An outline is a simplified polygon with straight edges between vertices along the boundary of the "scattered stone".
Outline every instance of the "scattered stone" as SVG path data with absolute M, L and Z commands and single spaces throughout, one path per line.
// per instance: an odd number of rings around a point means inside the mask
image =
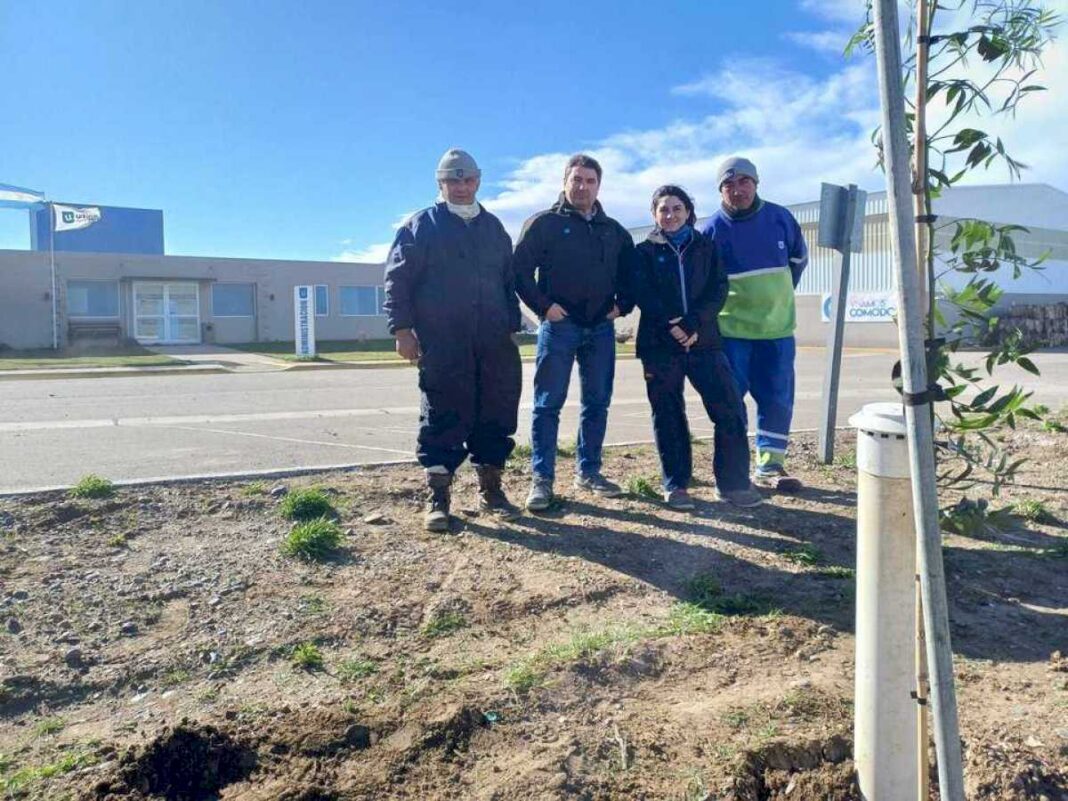
M 79 647 L 73 647 L 66 652 L 64 656 L 64 661 L 70 668 L 78 668 L 84 665 L 84 660 L 83 653 Z
M 24 601 L 29 599 L 30 595 L 26 590 L 15 590 L 10 596 L 16 600 Z
M 208 602 L 208 606 L 214 607 L 218 606 L 222 600 L 220 596 L 216 595 L 210 598 Z
M 12 617 L 7 619 L 6 626 L 7 631 L 12 634 L 18 634 L 24 629 L 20 623 L 16 618 Z
M 277 498 L 286 495 L 288 492 L 288 488 L 284 485 L 277 485 L 269 491 L 270 496 Z
M 80 643 L 80 638 L 74 631 L 66 630 L 57 638 L 56 642 L 74 645 Z
M 6 529 L 10 529 L 14 527 L 16 520 L 12 514 L 8 512 L 0 510 L 0 528 Z
M 365 524 L 376 525 L 384 524 L 390 522 L 389 518 L 380 510 L 376 510 L 364 516 L 363 521 Z
M 138 626 L 132 621 L 124 621 L 120 627 L 120 633 L 125 636 L 135 636 L 138 632 Z

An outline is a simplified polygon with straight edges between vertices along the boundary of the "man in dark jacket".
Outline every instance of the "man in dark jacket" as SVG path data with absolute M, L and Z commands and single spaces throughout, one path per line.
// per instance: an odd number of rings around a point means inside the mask
M 605 214 L 597 198 L 603 172 L 597 160 L 580 153 L 567 162 L 562 195 L 552 208 L 534 215 L 525 224 L 517 244 L 514 263 L 519 296 L 542 320 L 538 333 L 532 430 L 532 486 L 526 505 L 532 512 L 546 509 L 551 505 L 560 410 L 566 400 L 573 364 L 578 360 L 581 390 L 580 424 L 576 450 L 577 472 L 574 485 L 610 498 L 621 494 L 619 486 L 601 475 L 601 454 L 614 378 L 615 362 L 614 319 L 634 308 L 624 289 L 634 254 L 633 240 L 625 228 Z
M 473 158 L 459 148 L 447 151 L 436 169 L 441 195 L 438 203 L 413 215 L 398 231 L 387 261 L 385 308 L 398 353 L 419 366 L 419 385 L 422 395 L 416 457 L 425 469 L 428 488 L 425 527 L 434 532 L 449 528 L 450 487 L 455 472 L 469 453 L 479 476 L 480 508 L 505 519 L 519 514 L 501 490 L 501 471 L 513 447 L 521 388 L 521 362 L 511 333 L 519 330 L 520 318 L 512 269 L 512 243 L 501 222 L 475 200 L 481 173 Z

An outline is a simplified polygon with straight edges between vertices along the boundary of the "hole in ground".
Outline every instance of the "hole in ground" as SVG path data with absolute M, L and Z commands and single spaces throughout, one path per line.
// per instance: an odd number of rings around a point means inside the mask
M 210 725 L 200 726 L 183 720 L 177 726 L 162 733 L 141 749 L 132 749 L 125 754 L 119 765 L 117 781 L 101 782 L 96 791 L 97 798 L 107 799 L 118 797 L 135 798 L 147 796 L 164 798 L 168 801 L 208 801 L 221 789 L 248 776 L 256 765 L 255 752 L 235 742 L 225 733 Z
M 732 792 L 727 797 L 733 801 L 855 801 L 860 798 L 854 775 L 854 767 L 851 757 L 851 743 L 845 737 L 835 736 L 828 739 L 807 741 L 803 743 L 773 742 L 760 749 L 748 752 L 744 755 L 742 765 L 734 780 Z

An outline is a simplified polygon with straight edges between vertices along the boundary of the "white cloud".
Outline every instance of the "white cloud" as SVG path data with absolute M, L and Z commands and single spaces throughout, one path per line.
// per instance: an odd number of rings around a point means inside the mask
M 797 32 L 789 32 L 783 35 L 785 39 L 799 46 L 832 56 L 841 56 L 852 33 L 839 30 L 825 30 L 823 31 Z
M 340 262 L 371 263 L 373 264 L 384 263 L 388 255 L 391 245 L 390 241 L 385 243 L 376 243 L 359 250 L 346 250 L 331 258 L 331 261 Z
M 840 67 L 825 77 L 814 77 L 771 60 L 730 60 L 730 65 L 672 89 L 673 94 L 691 98 L 693 114 L 658 128 L 620 131 L 595 142 L 587 151 L 601 161 L 605 174 L 600 197 L 607 212 L 629 227 L 650 223 L 648 202 L 654 188 L 665 183 L 679 183 L 694 194 L 700 214 L 708 214 L 717 206 L 716 167 L 725 156 L 742 153 L 756 162 L 761 173 L 761 194 L 775 202 L 788 203 L 817 199 L 822 180 L 876 190 L 886 187 L 869 137 L 880 119 L 874 55 L 862 55 L 840 63 Z M 1050 89 L 1027 98 L 1016 117 L 987 118 L 979 127 L 1003 138 L 1012 155 L 1034 168 L 1023 173 L 1022 181 L 1049 183 L 1068 190 L 1068 151 L 1057 134 L 1068 120 L 1068 47 L 1058 41 L 1048 49 L 1042 74 L 1034 79 Z M 553 152 L 519 159 L 490 192 L 488 178 L 480 198 L 515 237 L 528 216 L 553 204 L 561 189 L 563 168 L 569 153 Z M 859 23 L 864 14 L 864 0 L 801 0 L 802 6 L 835 23 Z M 360 251 L 348 250 L 342 255 L 382 261 L 389 243 L 380 243 Z M 970 183 L 1007 182 L 1009 176 L 1000 168 L 968 177 Z M 796 35 L 809 37 L 805 47 L 830 47 L 834 32 Z M 1053 8 L 1068 7 L 1068 0 L 1053 0 Z M 839 48 L 849 35 L 844 33 L 833 41 Z

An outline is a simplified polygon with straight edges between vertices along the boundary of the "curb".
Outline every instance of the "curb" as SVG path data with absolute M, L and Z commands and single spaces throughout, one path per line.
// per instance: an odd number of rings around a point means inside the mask
M 92 378 L 125 377 L 151 375 L 214 374 L 231 372 L 233 371 L 219 364 L 190 364 L 192 365 L 125 367 L 48 368 L 26 370 L 0 371 L 0 381 L 71 379 Z
M 417 458 L 402 459 L 305 467 L 273 468 L 250 471 L 222 472 L 193 475 L 115 480 L 112 484 L 118 488 L 134 488 L 144 486 L 173 486 L 199 483 L 236 481 L 272 478 L 283 478 L 332 472 L 351 472 L 368 469 L 417 464 Z M 55 485 L 15 490 L 0 491 L 0 499 L 16 499 L 27 497 L 68 492 L 75 485 Z M 655 446 L 653 439 L 606 443 L 605 449 L 640 446 Z M 817 434 L 817 428 L 792 429 L 791 434 Z M 714 435 L 703 435 L 694 438 L 700 441 L 711 441 Z M 836 426 L 835 431 L 853 431 L 853 426 Z M 756 434 L 748 433 L 747 438 L 753 439 Z

